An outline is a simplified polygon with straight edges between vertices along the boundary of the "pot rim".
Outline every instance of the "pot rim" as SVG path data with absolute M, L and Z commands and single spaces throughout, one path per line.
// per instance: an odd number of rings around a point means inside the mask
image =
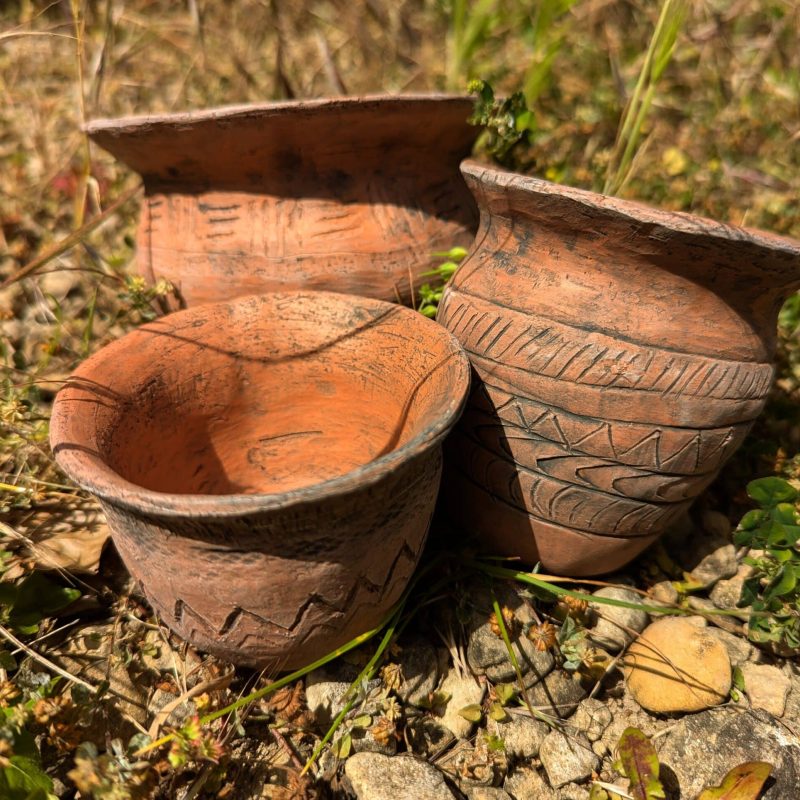
M 280 510 L 323 500 L 376 484 L 400 465 L 422 455 L 440 442 L 457 421 L 466 403 L 471 381 L 469 361 L 460 343 L 447 329 L 412 309 L 376 299 L 325 291 L 296 291 L 244 296 L 230 301 L 203 305 L 166 315 L 160 320 L 189 317 L 212 306 L 233 306 L 255 301 L 262 303 L 306 295 L 333 297 L 349 304 L 354 301 L 387 307 L 388 312 L 411 314 L 448 343 L 451 355 L 458 363 L 457 380 L 447 386 L 449 402 L 445 413 L 403 445 L 355 469 L 329 480 L 285 492 L 244 494 L 189 494 L 160 492 L 143 487 L 124 478 L 99 455 L 83 449 L 83 442 L 66 442 L 61 439 L 68 428 L 68 413 L 58 397 L 74 388 L 68 380 L 55 398 L 51 420 L 50 444 L 59 465 L 74 482 L 106 503 L 138 513 L 150 513 L 166 517 L 223 518 Z M 83 362 L 73 375 L 90 374 L 101 352 L 105 358 L 117 351 L 122 355 L 130 343 L 130 335 L 147 328 L 147 323 L 106 346 Z M 432 368 L 427 377 L 447 362 Z
M 166 113 L 132 115 L 115 118 L 99 118 L 90 120 L 82 128 L 90 136 L 100 133 L 108 133 L 115 136 L 128 135 L 149 132 L 156 128 L 183 129 L 204 123 L 225 122 L 244 120 L 264 120 L 304 112 L 337 113 L 344 110 L 370 110 L 381 107 L 396 111 L 429 109 L 440 114 L 443 104 L 472 108 L 473 100 L 468 94 L 430 92 L 426 93 L 377 94 L 276 101 L 261 103 L 224 105 L 205 109 Z
M 568 186 L 490 166 L 473 159 L 467 159 L 461 163 L 462 174 L 475 179 L 488 186 L 528 194 L 551 197 L 563 197 L 583 207 L 599 211 L 610 217 L 648 224 L 667 232 L 692 236 L 705 237 L 764 248 L 774 252 L 800 258 L 800 241 L 786 236 L 767 231 L 728 224 L 688 212 L 661 209 L 643 202 L 614 197 L 589 190 Z

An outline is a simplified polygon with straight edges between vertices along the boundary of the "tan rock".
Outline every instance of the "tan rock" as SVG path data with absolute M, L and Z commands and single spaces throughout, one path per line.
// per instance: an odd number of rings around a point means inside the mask
M 723 644 L 706 630 L 679 618 L 662 618 L 650 625 L 629 649 L 625 661 L 625 669 L 627 688 L 637 703 L 647 710 L 658 713 L 698 711 L 722 703 L 728 696 L 731 686 L 731 668 L 729 656 Z
M 744 680 L 745 691 L 753 707 L 763 709 L 778 718 L 784 715 L 786 703 L 791 687 L 790 679 L 774 665 L 746 663 L 740 666 Z

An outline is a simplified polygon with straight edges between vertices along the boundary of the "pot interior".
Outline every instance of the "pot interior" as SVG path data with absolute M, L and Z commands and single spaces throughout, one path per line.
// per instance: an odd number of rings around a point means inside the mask
M 68 391 L 93 393 L 92 403 L 76 403 L 73 411 L 85 421 L 79 428 L 103 464 L 125 480 L 147 490 L 177 494 L 211 495 L 284 493 L 343 476 L 400 447 L 453 414 L 453 402 L 466 391 L 466 358 L 445 330 L 410 310 L 380 302 L 326 293 L 271 295 L 232 303 L 198 307 L 145 325 L 85 364 Z

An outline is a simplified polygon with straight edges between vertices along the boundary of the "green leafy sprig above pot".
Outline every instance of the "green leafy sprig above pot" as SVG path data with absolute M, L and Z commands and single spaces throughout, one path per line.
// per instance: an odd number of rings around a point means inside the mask
M 518 91 L 503 99 L 496 98 L 492 85 L 482 80 L 472 80 L 468 86 L 469 93 L 476 95 L 474 111 L 468 122 L 485 128 L 475 147 L 480 151 L 485 152 L 501 165 L 506 166 L 517 165 L 517 160 L 514 156 L 518 146 L 529 143 L 531 134 L 535 131 L 534 114 L 528 107 L 523 93 Z

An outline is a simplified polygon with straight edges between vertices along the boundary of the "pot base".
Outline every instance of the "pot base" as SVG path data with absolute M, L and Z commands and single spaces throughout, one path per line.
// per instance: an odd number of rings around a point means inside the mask
M 449 510 L 458 525 L 476 533 L 492 553 L 520 559 L 524 564 L 533 565 L 540 562 L 548 572 L 573 577 L 591 576 L 615 571 L 636 557 L 659 537 L 660 533 L 623 537 L 594 534 L 572 529 L 540 519 L 515 507 L 471 481 L 448 464 L 443 487 Z

